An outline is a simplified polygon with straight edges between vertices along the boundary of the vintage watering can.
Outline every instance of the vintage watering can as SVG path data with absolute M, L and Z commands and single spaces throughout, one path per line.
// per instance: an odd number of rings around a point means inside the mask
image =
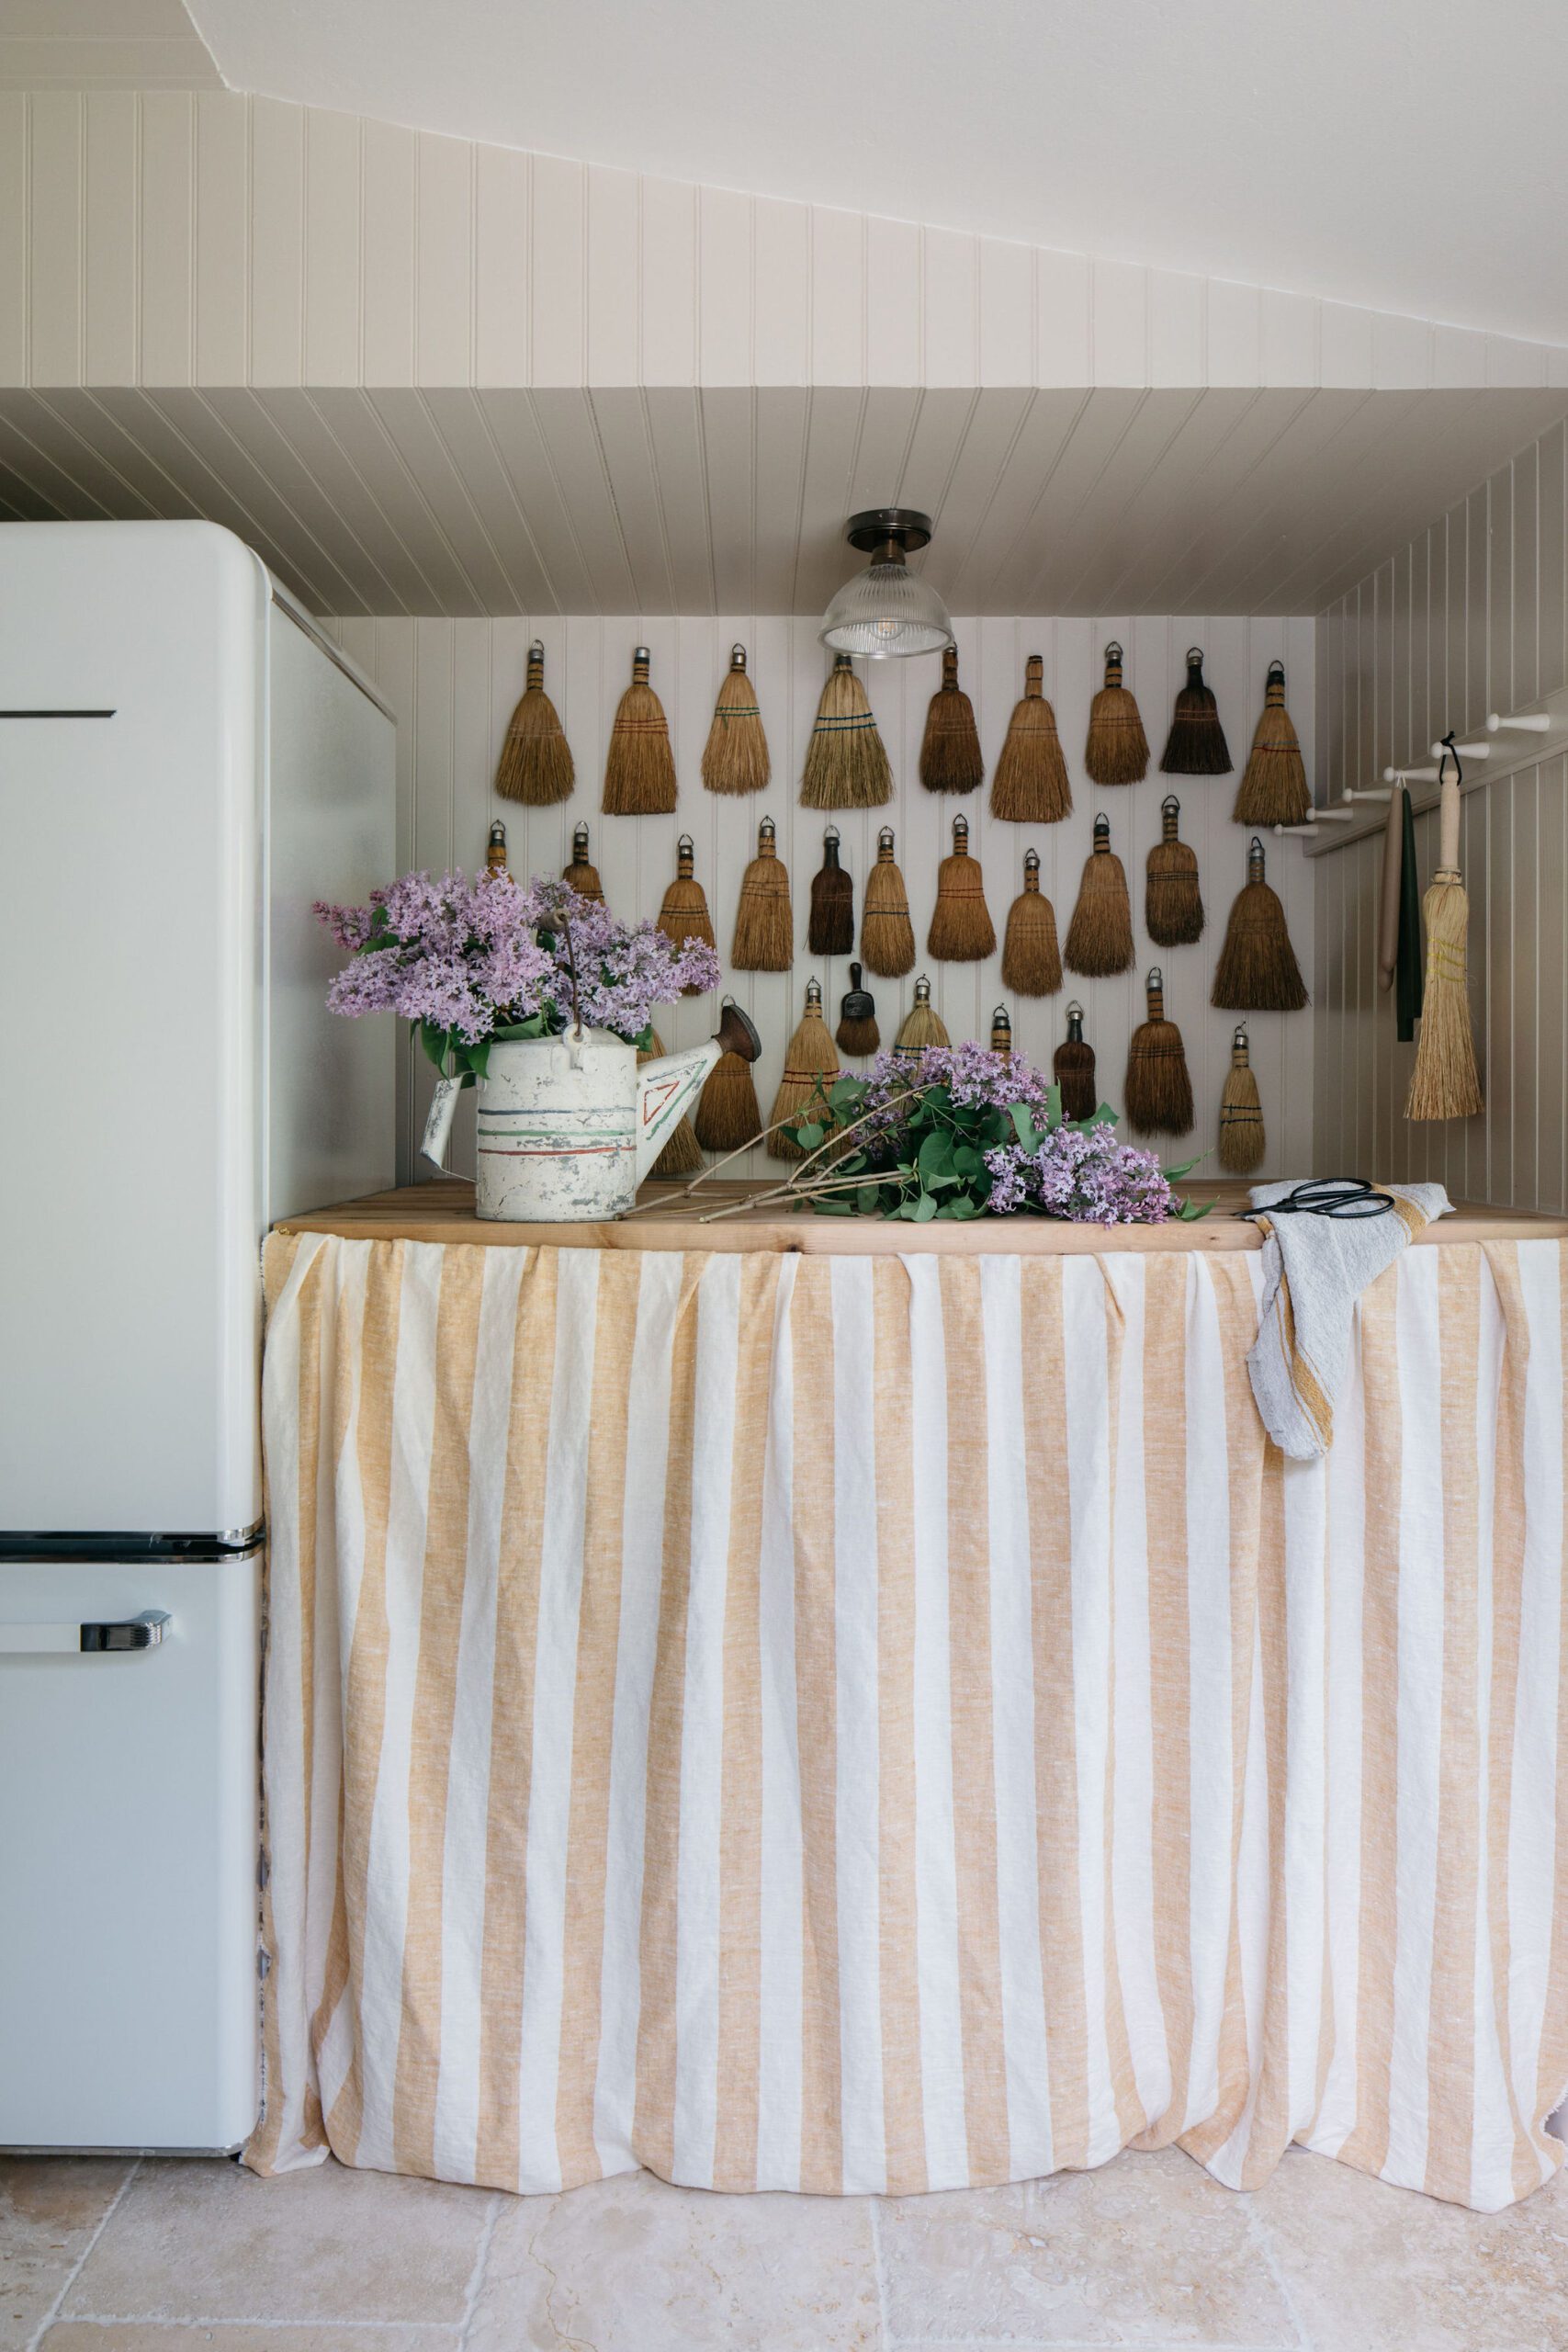
M 592 1221 L 622 1216 L 634 1205 L 635 1193 L 723 1052 L 733 1052 L 750 1063 L 761 1050 L 757 1032 L 742 1008 L 726 999 L 719 1031 L 705 1044 L 637 1065 L 635 1048 L 609 1031 L 589 1028 L 547 1038 L 492 1041 L 485 1074 L 476 1083 L 478 1130 L 477 1215 L 483 1219 L 532 1222 Z M 423 1157 L 443 1168 L 461 1080 L 440 1080 L 421 1145 Z

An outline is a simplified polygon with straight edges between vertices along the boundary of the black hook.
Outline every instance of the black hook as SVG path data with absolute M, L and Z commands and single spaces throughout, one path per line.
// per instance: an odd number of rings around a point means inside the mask
M 1451 729 L 1440 741 L 1443 747 L 1443 756 L 1439 762 L 1438 779 L 1439 786 L 1443 780 L 1443 770 L 1448 757 L 1452 756 L 1455 770 L 1455 780 L 1457 785 L 1462 785 L 1463 777 L 1462 764 L 1460 758 L 1455 741 L 1455 730 Z

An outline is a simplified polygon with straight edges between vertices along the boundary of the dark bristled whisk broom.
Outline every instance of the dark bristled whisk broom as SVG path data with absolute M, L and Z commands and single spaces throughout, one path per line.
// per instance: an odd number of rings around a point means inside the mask
M 1142 1134 L 1181 1136 L 1193 1126 L 1194 1112 L 1190 1078 L 1180 1029 L 1165 1015 L 1162 969 L 1154 965 L 1146 978 L 1146 1020 L 1133 1033 L 1124 1083 L 1124 1108 L 1131 1125 Z
M 1201 937 L 1205 923 L 1196 853 L 1179 838 L 1179 802 L 1172 793 L 1162 801 L 1162 837 L 1149 851 L 1146 861 L 1145 899 L 1145 926 L 1156 944 L 1167 947 L 1196 943 Z
M 1247 883 L 1233 903 L 1224 946 L 1215 972 L 1210 1001 L 1218 1008 L 1235 1011 L 1295 1011 L 1306 1005 L 1307 994 L 1289 935 L 1283 906 L 1265 877 L 1265 855 L 1262 842 L 1255 834 L 1248 847 Z
M 966 793 L 976 788 L 984 777 L 984 763 L 971 698 L 958 684 L 958 657 L 956 648 L 951 645 L 943 651 L 942 684 L 930 702 L 919 759 L 919 780 L 928 790 L 942 793 Z
M 811 954 L 827 956 L 847 955 L 854 945 L 853 888 L 852 876 L 842 867 L 840 857 L 840 839 L 837 827 L 829 825 L 824 834 L 823 865 L 811 882 L 807 946 Z
M 1083 1035 L 1084 1010 L 1076 1000 L 1066 1006 L 1067 1036 L 1055 1050 L 1052 1073 L 1060 1089 L 1063 1116 L 1071 1122 L 1090 1118 L 1099 1106 L 1095 1053 Z
M 1161 772 L 1173 775 L 1203 775 L 1229 773 L 1232 764 L 1214 695 L 1202 678 L 1203 650 L 1195 647 L 1187 653 L 1187 680 L 1176 697 L 1171 725 L 1161 762 Z

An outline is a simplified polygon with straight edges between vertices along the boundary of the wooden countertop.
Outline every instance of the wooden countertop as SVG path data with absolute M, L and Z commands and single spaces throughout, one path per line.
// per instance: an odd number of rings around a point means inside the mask
M 393 1190 L 280 1222 L 279 1233 L 330 1233 L 344 1238 L 505 1246 L 791 1252 L 856 1255 L 916 1251 L 1027 1255 L 1139 1251 L 1246 1251 L 1262 1247 L 1258 1228 L 1230 1214 L 1247 1204 L 1245 1185 L 1210 1182 L 1187 1187 L 1192 1197 L 1214 1204 L 1202 1221 L 1107 1227 L 1024 1216 L 921 1226 L 881 1218 L 822 1216 L 810 1212 L 742 1205 L 767 1186 L 720 1180 L 703 1188 L 683 1208 L 668 1207 L 606 1223 L 516 1224 L 478 1221 L 470 1184 L 448 1178 Z M 1509 1238 L 1568 1238 L 1568 1220 L 1460 1204 L 1455 1214 L 1423 1230 L 1416 1246 Z M 679 1198 L 681 1186 L 649 1182 L 639 1193 L 639 1208 Z M 715 1207 L 735 1210 L 713 1222 L 701 1221 Z

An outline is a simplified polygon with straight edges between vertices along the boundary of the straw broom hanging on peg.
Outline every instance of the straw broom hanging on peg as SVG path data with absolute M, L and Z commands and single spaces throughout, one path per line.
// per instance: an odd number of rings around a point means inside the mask
M 1423 900 L 1428 948 L 1424 1002 L 1416 1061 L 1404 1114 L 1413 1122 L 1472 1117 L 1483 1109 L 1483 1098 L 1475 1062 L 1467 986 L 1468 897 L 1459 870 L 1461 769 L 1451 729 L 1443 739 L 1443 756 L 1439 765 L 1439 864 Z

